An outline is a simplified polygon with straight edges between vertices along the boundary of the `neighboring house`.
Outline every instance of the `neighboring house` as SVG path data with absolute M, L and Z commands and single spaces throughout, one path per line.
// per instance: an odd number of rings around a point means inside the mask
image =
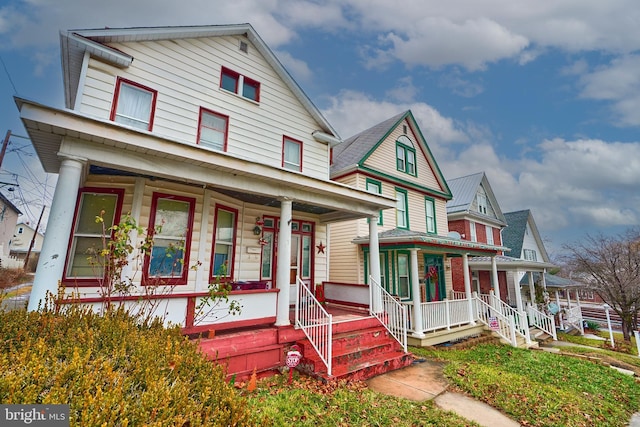
M 447 220 L 446 205 L 452 194 L 411 111 L 406 111 L 355 135 L 333 148 L 332 179 L 372 193 L 384 195 L 396 199 L 395 209 L 382 210 L 369 218 L 330 225 L 330 282 L 335 285 L 325 285 L 325 297 L 332 301 L 332 289 L 337 294 L 345 294 L 333 289 L 340 283 L 370 283 L 370 276 L 405 304 L 410 314 L 411 343 L 418 345 L 424 344 L 425 332 L 433 330 L 429 322 L 429 310 L 436 310 L 452 289 L 452 259 L 459 258 L 465 265 L 469 256 L 492 256 L 504 249 L 499 244 L 465 240 L 450 235 Z M 372 250 L 369 245 L 373 235 L 379 243 L 379 255 L 371 256 Z M 380 273 L 370 267 L 368 259 L 380 259 Z M 469 278 L 467 274 L 466 282 L 469 289 Z
M 449 180 L 448 181 L 453 197 L 446 206 L 449 230 L 456 233 L 465 240 L 499 246 L 503 246 L 502 230 L 508 225 L 484 171 L 474 174 Z M 474 264 L 475 258 L 470 258 L 469 263 L 472 280 L 472 290 L 481 294 L 489 294 L 491 290 L 504 299 L 507 295 L 507 273 L 496 265 L 496 277 L 491 264 L 488 269 Z M 461 260 L 453 258 L 452 263 L 453 289 L 456 292 L 464 292 L 464 273 Z M 493 255 L 490 261 L 497 261 L 498 257 Z M 499 286 L 494 285 L 498 282 Z
M 138 271 L 130 267 L 123 273 L 136 279 L 132 303 L 145 294 L 143 283 L 164 283 L 169 287 L 154 296 L 166 301 L 166 320 L 196 331 L 200 328 L 221 330 L 264 325 L 290 326 L 290 305 L 296 301 L 296 282 L 311 286 L 328 279 L 328 223 L 375 216 L 380 210 L 395 206 L 395 199 L 329 181 L 330 148 L 341 141 L 335 131 L 249 24 L 244 25 L 76 30 L 60 33 L 66 108 L 57 108 L 16 97 L 22 120 L 45 171 L 59 176 L 28 309 L 35 309 L 48 292 L 57 293 L 57 281 L 80 297 L 78 301 L 99 305 L 103 300 L 101 289 L 102 270 L 87 262 L 87 248 L 100 245 L 101 227 L 94 218 L 102 212 L 107 228 L 118 222 L 129 211 L 138 224 L 150 230 L 162 224 L 162 230 L 155 233 L 153 254 L 145 258 Z M 193 311 L 211 283 L 219 279 L 234 284 L 231 298 L 242 305 L 241 314 L 220 319 L 211 316 L 198 323 Z M 269 349 L 281 358 L 283 337 Z
M 18 217 L 23 213 L 10 201 L 4 195 L 0 194 L 0 258 L 7 259 L 10 255 L 10 248 L 14 235 L 15 228 L 18 221 Z
M 28 224 L 20 222 L 16 225 L 10 247 L 10 255 L 15 258 L 24 261 L 31 245 L 33 239 L 33 246 L 30 253 L 30 259 L 37 259 L 42 247 L 44 236 L 42 233 L 38 232 Z

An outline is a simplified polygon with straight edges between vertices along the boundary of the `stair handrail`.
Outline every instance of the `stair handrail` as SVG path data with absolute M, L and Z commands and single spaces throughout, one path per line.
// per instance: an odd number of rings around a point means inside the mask
M 517 347 L 516 335 L 517 329 L 515 326 L 515 322 L 513 317 L 508 317 L 496 310 L 480 298 L 476 297 L 474 299 L 477 310 L 477 317 L 479 321 L 487 326 L 491 327 L 490 322 L 490 317 L 495 317 L 498 323 L 498 328 L 491 328 L 491 330 L 497 333 L 502 338 L 509 342 L 513 347 Z
M 401 302 L 385 290 L 372 276 L 369 277 L 370 289 L 370 314 L 378 319 L 388 331 L 401 345 L 405 354 L 407 351 L 407 320 L 405 308 Z M 382 307 L 376 307 L 379 303 Z
M 527 309 L 529 320 L 531 325 L 541 330 L 551 336 L 552 336 L 554 341 L 557 341 L 557 337 L 554 317 L 546 314 L 540 311 L 534 306 L 532 304 L 528 304 Z
M 530 333 L 528 319 L 526 313 L 521 312 L 507 304 L 499 298 L 491 290 L 490 297 L 491 305 L 502 314 L 508 318 L 513 316 L 516 333 L 524 337 L 527 344 L 531 344 L 532 342 L 530 337 Z
M 295 327 L 302 330 L 326 367 L 328 376 L 331 377 L 332 373 L 332 315 L 328 313 L 316 298 L 313 293 L 299 277 L 296 277 L 295 323 Z
M 565 309 L 566 317 L 566 322 L 575 328 L 581 331 L 584 336 L 584 327 L 583 320 L 582 311 L 580 306 L 576 306 Z

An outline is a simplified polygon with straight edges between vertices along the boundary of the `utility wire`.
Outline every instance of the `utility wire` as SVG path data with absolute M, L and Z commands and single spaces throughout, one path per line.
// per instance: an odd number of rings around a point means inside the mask
M 0 56 L 0 61 L 2 64 L 5 72 L 12 86 L 14 91 L 14 95 L 17 95 L 18 93 L 18 92 L 14 83 L 9 72 L 3 59 L 1 55 Z

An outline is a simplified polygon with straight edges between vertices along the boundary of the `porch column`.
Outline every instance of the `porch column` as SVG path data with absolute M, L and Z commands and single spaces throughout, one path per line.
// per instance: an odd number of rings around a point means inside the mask
M 568 309 L 569 309 L 573 308 L 571 306 L 570 294 L 570 291 L 567 287 L 566 293 L 567 295 L 567 301 Z
M 546 291 L 546 269 L 540 274 L 542 274 L 542 278 L 541 282 L 544 290 Z
M 41 251 L 28 305 L 28 311 L 37 311 L 39 304 L 43 306 L 48 292 L 57 295 L 58 291 L 58 283 L 62 279 L 70 234 L 73 226 L 74 212 L 83 169 L 87 159 L 65 156 L 61 156 L 62 160 L 57 183 L 49 215 L 49 224 L 55 226 L 48 227 Z
M 531 305 L 535 307 L 536 305 L 535 290 L 535 286 L 533 276 L 533 272 L 529 270 L 528 274 L 528 278 L 530 294 L 530 301 Z
M 492 256 L 491 258 L 492 268 L 492 281 L 494 286 L 494 290 L 496 297 L 500 300 L 501 298 L 500 287 L 498 279 L 497 263 L 496 256 Z
M 412 289 L 413 315 L 413 326 L 414 331 L 412 336 L 418 338 L 424 338 L 425 336 L 422 326 L 423 325 L 421 307 L 421 300 L 419 276 L 418 263 L 418 249 L 415 248 L 410 249 L 411 264 L 410 277 Z
M 516 300 L 517 311 L 522 312 L 524 311 L 524 307 L 522 299 L 522 292 L 521 288 L 520 283 L 515 283 L 514 285 Z
M 277 301 L 277 309 L 275 326 L 286 326 L 290 325 L 289 312 L 290 288 L 290 264 L 291 242 L 292 199 L 285 198 L 281 198 L 280 221 L 280 226 L 278 234 L 277 257 L 276 285 L 279 290 Z
M 557 315 L 559 320 L 560 329 L 563 330 L 564 330 L 563 318 L 562 312 L 563 312 L 561 308 L 559 295 L 557 290 L 556 289 L 555 295 L 556 303 L 558 307 L 558 311 Z
M 131 216 L 137 225 L 140 225 L 140 217 L 142 209 L 145 184 L 145 179 L 139 177 L 135 179 L 131 212 Z M 122 272 L 122 278 L 126 279 L 127 277 L 133 279 L 136 274 L 136 269 L 142 269 L 141 265 L 137 265 L 139 255 L 136 249 L 128 256 L 128 264 L 123 267 Z M 129 235 L 130 240 L 132 245 L 137 248 L 139 244 L 139 238 L 137 230 L 132 229 Z M 200 270 L 199 268 L 196 273 Z
M 476 323 L 474 319 L 473 310 L 473 299 L 472 301 L 473 296 L 471 292 L 470 276 L 469 271 L 468 255 L 469 254 L 465 253 L 462 255 L 463 265 L 464 284 L 465 290 L 466 298 L 468 302 L 468 312 L 469 320 L 470 324 L 475 325 Z
M 380 257 L 379 252 L 378 229 L 377 224 L 378 220 L 378 216 L 371 216 L 369 222 L 369 269 L 371 278 L 380 286 L 382 286 L 380 272 Z M 374 313 L 378 313 L 382 312 L 383 308 L 381 291 L 370 283 L 371 309 Z M 370 282 L 368 279 L 366 282 Z

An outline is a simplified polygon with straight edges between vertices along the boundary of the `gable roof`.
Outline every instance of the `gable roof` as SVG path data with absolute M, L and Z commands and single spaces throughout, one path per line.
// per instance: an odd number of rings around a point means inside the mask
M 270 49 L 264 42 L 250 24 L 194 26 L 141 27 L 123 28 L 83 29 L 70 30 L 60 33 L 62 64 L 65 93 L 65 104 L 67 108 L 73 108 L 81 78 L 82 63 L 84 55 L 88 53 L 121 68 L 127 68 L 132 62 L 135 57 L 121 51 L 108 46 L 107 43 L 114 43 L 212 37 L 221 36 L 245 36 L 252 43 L 291 91 L 321 127 L 323 132 L 338 138 L 338 134 L 287 71 Z
M 544 261 L 549 263 L 549 258 L 530 210 L 525 210 L 510 212 L 504 214 L 508 226 L 502 232 L 503 244 L 511 249 L 511 254 L 520 257 L 522 253 L 522 249 L 527 225 L 528 224 L 531 231 L 540 251 Z
M 13 210 L 18 214 L 16 215 L 21 215 L 22 213 L 16 206 L 1 193 L 0 194 L 0 201 L 6 206 Z
M 448 185 L 441 172 L 411 111 L 407 110 L 353 136 L 345 140 L 333 148 L 333 162 L 331 166 L 331 177 L 334 178 L 338 175 L 356 170 L 362 166 L 367 159 L 387 137 L 402 121 L 407 120 L 415 133 L 418 141 L 424 151 L 426 158 L 434 173 L 436 179 L 443 190 L 442 196 L 447 199 L 451 199 L 451 192 Z
M 497 220 L 503 226 L 507 225 L 506 219 L 500 208 L 499 204 L 484 171 L 478 173 L 453 179 L 447 181 L 453 195 L 453 199 L 449 200 L 446 205 L 447 216 L 452 216 L 456 214 L 471 214 L 483 217 L 488 217 L 486 215 L 471 209 L 480 185 L 484 189 L 487 196 L 487 200 L 494 212 L 496 217 L 491 219 Z

